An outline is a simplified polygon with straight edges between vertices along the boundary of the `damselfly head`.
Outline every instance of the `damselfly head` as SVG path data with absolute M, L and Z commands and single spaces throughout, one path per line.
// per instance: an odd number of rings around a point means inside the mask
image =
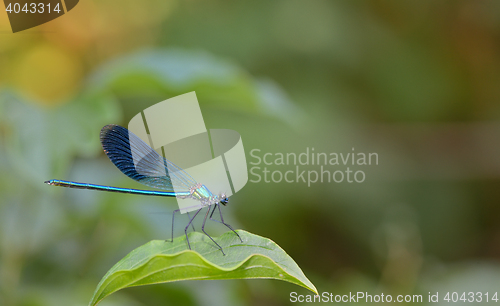
M 224 194 L 222 194 L 219 196 L 220 202 L 220 203 L 224 205 L 224 206 L 227 205 L 228 201 L 229 201 L 228 197 Z

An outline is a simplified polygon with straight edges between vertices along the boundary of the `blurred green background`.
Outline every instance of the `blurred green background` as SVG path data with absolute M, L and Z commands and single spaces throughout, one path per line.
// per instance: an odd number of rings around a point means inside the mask
M 5 10 L 0 15 L 0 306 L 86 305 L 104 272 L 131 250 L 153 239 L 167 239 L 174 200 L 58 188 L 42 184 L 50 178 L 136 188 L 142 187 L 119 172 L 101 151 L 98 134 L 103 125 L 112 123 L 126 126 L 133 115 L 153 104 L 183 93 L 196 91 L 207 127 L 238 130 L 250 162 L 249 151 L 299 153 L 314 147 L 316 152 L 377 152 L 379 165 L 352 167 L 367 173 L 364 183 L 266 183 L 248 183 L 223 211 L 229 225 L 272 239 L 285 249 L 320 291 L 342 294 L 361 291 L 376 294 L 423 294 L 426 303 L 428 292 L 497 292 L 500 281 L 500 123 L 500 3 L 496 1 L 245 1 L 139 1 L 83 0 L 69 14 L 41 26 L 12 35 Z M 108 297 L 101 305 L 290 305 L 289 293 L 310 294 L 305 289 L 283 282 L 268 280 L 190 281 L 126 289 Z M 216 236 L 226 229 L 212 222 L 207 230 Z M 267 166 L 271 170 L 284 171 L 295 167 Z M 176 224 L 176 236 L 182 233 L 183 221 Z

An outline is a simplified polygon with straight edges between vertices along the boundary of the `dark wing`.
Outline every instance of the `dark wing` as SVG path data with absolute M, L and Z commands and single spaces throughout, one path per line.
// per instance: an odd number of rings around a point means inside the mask
M 172 180 L 177 188 L 181 187 L 188 191 L 192 186 L 196 185 L 196 181 L 187 173 L 159 154 L 147 144 L 138 137 L 123 127 L 116 125 L 107 125 L 102 128 L 100 135 L 100 140 L 105 153 L 117 168 L 129 177 L 147 186 L 164 190 L 180 192 L 173 189 Z

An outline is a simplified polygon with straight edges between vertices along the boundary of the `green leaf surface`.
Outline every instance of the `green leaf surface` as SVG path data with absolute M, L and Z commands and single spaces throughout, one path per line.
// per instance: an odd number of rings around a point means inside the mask
M 252 234 L 242 230 L 237 230 L 244 243 L 231 231 L 213 239 L 225 250 L 225 257 L 208 236 L 198 232 L 193 232 L 188 235 L 192 250 L 188 249 L 185 236 L 175 238 L 173 242 L 161 240 L 153 240 L 134 250 L 112 267 L 101 280 L 96 289 L 89 305 L 93 306 L 109 295 L 121 289 L 129 287 L 185 280 L 240 279 L 254 279 L 259 278 L 284 280 L 303 287 L 312 291 L 317 294 L 317 290 L 290 256 L 272 240 Z

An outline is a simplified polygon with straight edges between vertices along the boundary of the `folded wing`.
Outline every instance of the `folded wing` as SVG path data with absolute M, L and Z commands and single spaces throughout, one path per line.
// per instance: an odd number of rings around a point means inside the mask
M 144 185 L 155 188 L 170 191 L 189 191 L 191 187 L 196 185 L 196 181 L 188 174 L 170 161 L 166 159 L 138 137 L 127 129 L 117 125 L 107 125 L 101 129 L 100 137 L 101 143 L 105 153 L 115 166 L 126 175 Z M 174 190 L 173 182 L 177 189 L 181 188 L 182 190 Z

